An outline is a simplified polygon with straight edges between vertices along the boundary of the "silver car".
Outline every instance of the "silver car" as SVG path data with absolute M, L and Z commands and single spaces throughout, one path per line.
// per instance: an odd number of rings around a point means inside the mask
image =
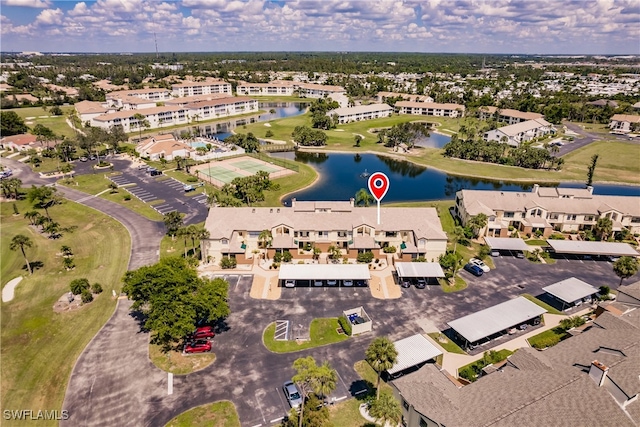
M 284 383 L 283 388 L 284 393 L 289 403 L 292 408 L 299 408 L 302 403 L 302 399 L 301 395 L 296 386 L 292 381 L 288 381 Z

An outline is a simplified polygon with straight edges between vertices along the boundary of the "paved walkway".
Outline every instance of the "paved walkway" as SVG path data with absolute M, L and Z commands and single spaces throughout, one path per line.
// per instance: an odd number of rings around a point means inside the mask
M 3 287 L 2 292 L 2 302 L 7 302 L 12 301 L 14 297 L 14 293 L 15 289 L 20 282 L 21 282 L 23 278 L 24 277 L 20 276 L 11 280 Z

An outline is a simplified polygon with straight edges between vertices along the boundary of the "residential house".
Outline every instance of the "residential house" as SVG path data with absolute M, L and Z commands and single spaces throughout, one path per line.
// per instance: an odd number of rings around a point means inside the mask
M 37 141 L 37 136 L 32 134 L 20 134 L 16 135 L 13 135 L 0 138 L 0 145 L 3 149 L 7 150 L 18 151 L 25 151 L 31 149 L 42 149 L 42 144 Z
M 367 105 L 363 105 L 359 106 L 338 108 L 327 112 L 326 115 L 332 117 L 337 115 L 338 123 L 343 124 L 357 121 L 388 117 L 392 114 L 393 108 L 386 104 L 371 104 Z
M 640 307 L 640 281 L 631 284 L 618 287 L 617 291 L 617 295 L 616 302 L 624 304 L 629 306 L 636 307 Z
M 465 106 L 459 104 L 449 103 L 415 102 L 417 101 L 399 101 L 394 105 L 400 114 L 425 115 L 429 116 L 448 117 L 454 118 L 457 117 L 464 117 Z
M 611 117 L 609 127 L 613 133 L 620 133 L 624 134 L 632 132 L 636 132 L 640 130 L 640 115 L 615 114 Z
M 492 141 L 503 142 L 516 147 L 523 143 L 531 140 L 535 138 L 555 133 L 555 129 L 552 124 L 541 118 L 539 118 L 505 126 L 486 132 L 482 138 L 486 141 Z
M 572 188 L 541 187 L 535 184 L 531 192 L 468 190 L 461 190 L 456 193 L 454 212 L 464 226 L 470 218 L 482 213 L 488 217 L 488 225 L 479 231 L 481 236 L 496 237 L 509 237 L 510 228 L 532 235 L 539 231 L 546 238 L 555 230 L 566 232 L 593 229 L 599 218 L 610 218 L 613 224 L 613 231 L 620 231 L 625 227 L 633 233 L 640 233 L 640 197 L 593 195 L 593 188 L 582 189 Z
M 202 241 L 202 252 L 206 258 L 217 264 L 223 256 L 235 257 L 238 263 L 251 263 L 254 252 L 260 247 L 259 236 L 263 230 L 269 230 L 273 236 L 267 251 L 270 258 L 277 252 L 290 251 L 295 259 L 312 258 L 311 246 L 319 249 L 326 254 L 330 246 L 337 246 L 345 257 L 355 258 L 359 252 L 372 251 L 376 254 L 383 255 L 382 248 L 392 245 L 402 260 L 409 261 L 421 256 L 433 262 L 446 251 L 447 237 L 442 229 L 436 210 L 432 208 L 381 208 L 381 224 L 377 223 L 377 209 L 373 207 L 354 207 L 354 201 L 323 202 L 299 201 L 292 199 L 291 206 L 274 208 L 244 207 L 237 208 L 217 207 L 210 209 L 205 225 L 210 237 Z
M 618 107 L 618 103 L 617 102 L 613 100 L 600 99 L 595 101 L 585 103 L 588 105 L 590 105 L 603 108 L 608 106 L 609 107 L 614 108 L 614 109 Z
M 79 91 L 77 88 L 73 87 L 69 87 L 61 86 L 54 84 L 48 84 L 44 85 L 46 87 L 50 90 L 56 93 L 64 93 L 67 97 L 71 98 L 75 98 L 79 95 Z
M 147 139 L 143 141 L 136 147 L 136 151 L 141 155 L 139 156 L 155 161 L 163 158 L 169 161 L 173 160 L 177 156 L 184 158 L 192 157 L 191 155 L 194 151 L 192 147 L 180 141 L 176 141 L 172 134 L 165 134 L 163 135 L 158 135 Z
M 500 109 L 494 106 L 481 106 L 478 111 L 480 120 L 484 120 L 495 117 L 496 121 L 506 123 L 510 125 L 531 120 L 543 119 L 544 115 L 532 112 L 524 112 L 512 109 Z
M 640 310 L 632 310 L 619 317 L 609 312 L 602 313 L 589 327 L 543 352 L 527 347 L 521 348 L 508 358 L 504 365 L 496 367 L 471 384 L 463 386 L 452 380 L 433 364 L 427 364 L 420 369 L 391 382 L 394 395 L 401 402 L 403 427 L 484 426 L 506 427 L 539 425 L 594 426 L 636 426 L 640 424 L 640 382 L 638 378 L 640 374 Z

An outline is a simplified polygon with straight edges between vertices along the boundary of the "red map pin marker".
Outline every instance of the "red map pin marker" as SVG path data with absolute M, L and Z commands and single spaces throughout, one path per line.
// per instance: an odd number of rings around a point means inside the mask
M 378 203 L 383 199 L 387 192 L 389 188 L 389 179 L 384 173 L 380 172 L 376 172 L 371 174 L 368 181 L 368 187 L 370 192 L 374 197 Z

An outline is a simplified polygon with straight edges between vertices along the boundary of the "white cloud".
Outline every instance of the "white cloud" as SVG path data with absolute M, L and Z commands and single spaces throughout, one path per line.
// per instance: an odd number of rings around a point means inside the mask
M 1 3 L 6 6 L 16 6 L 20 7 L 39 8 L 48 8 L 51 4 L 51 0 L 2 0 Z
M 35 21 L 36 25 L 40 24 L 45 25 L 60 25 L 62 22 L 64 14 L 63 14 L 62 10 L 58 8 L 59 9 L 46 9 L 41 12 L 37 17 Z

